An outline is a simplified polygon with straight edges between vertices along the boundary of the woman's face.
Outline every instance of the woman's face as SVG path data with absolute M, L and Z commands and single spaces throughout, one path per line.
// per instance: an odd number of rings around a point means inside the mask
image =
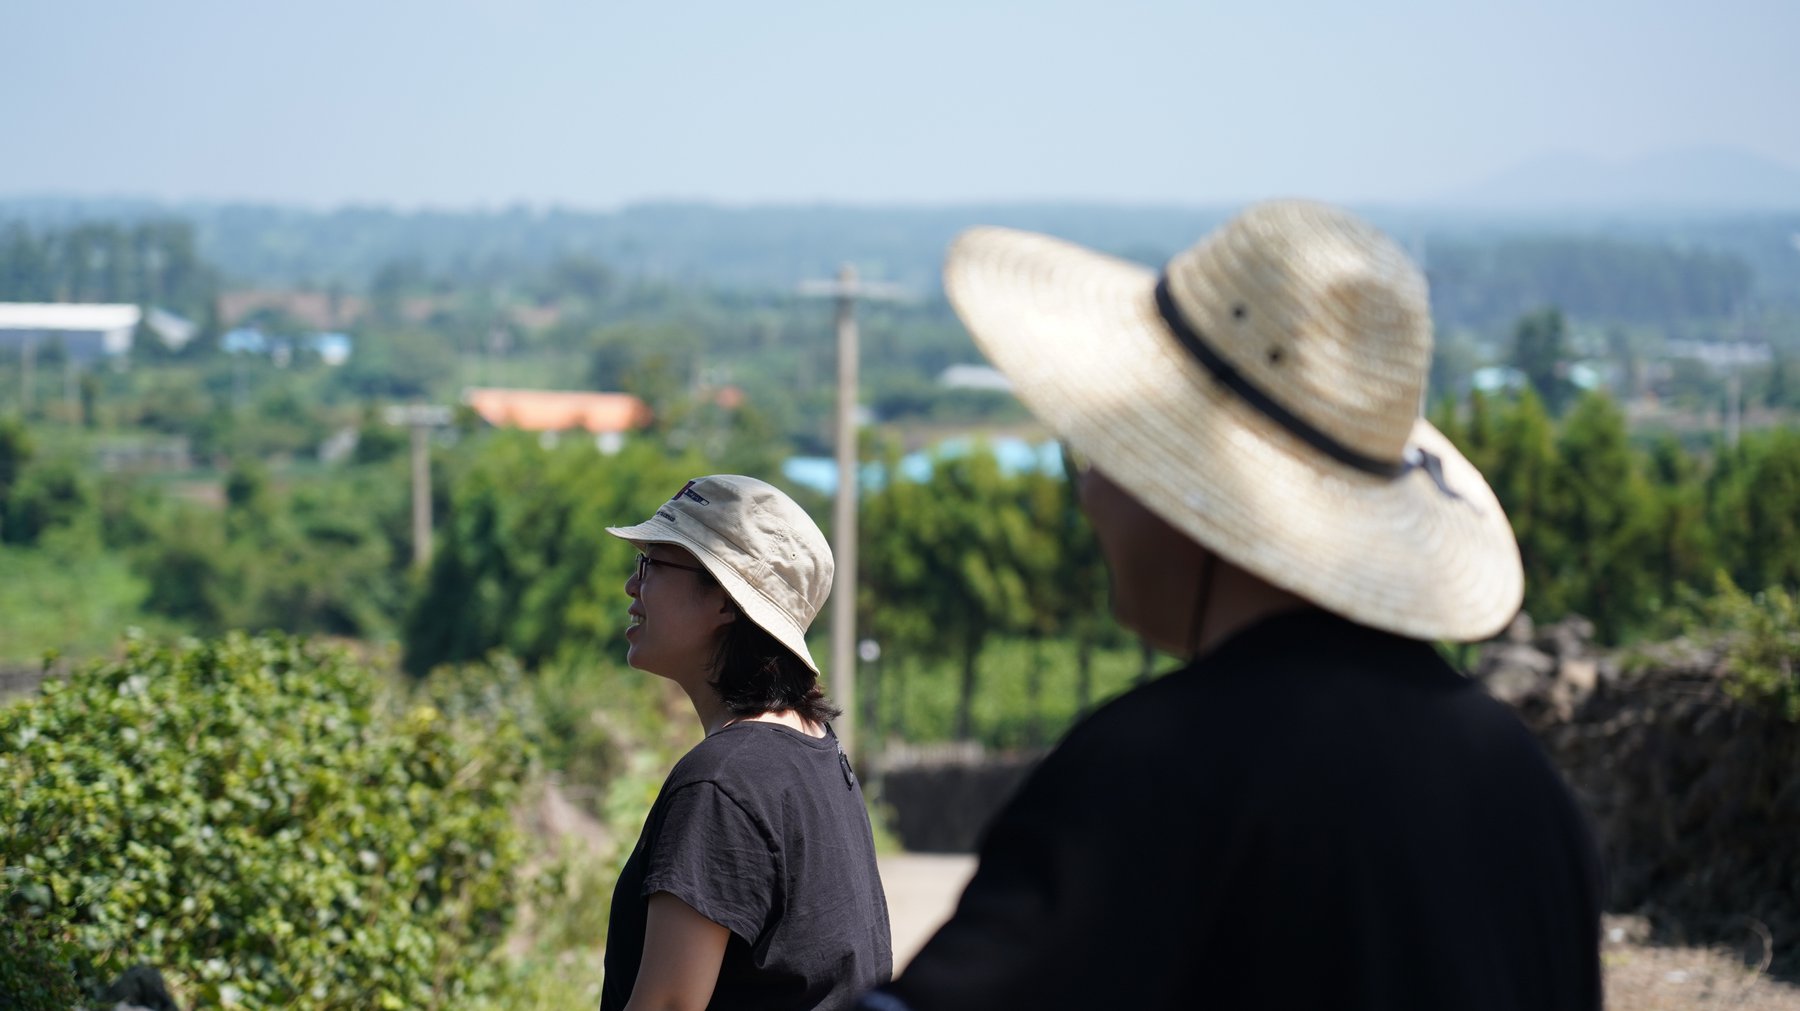
M 625 584 L 625 592 L 633 601 L 627 612 L 631 620 L 626 632 L 628 665 L 684 683 L 693 677 L 704 683 L 725 627 L 735 618 L 735 610 L 723 588 L 703 573 L 675 566 L 701 567 L 690 551 L 671 545 L 650 545 L 643 551 L 650 563 L 634 569 Z

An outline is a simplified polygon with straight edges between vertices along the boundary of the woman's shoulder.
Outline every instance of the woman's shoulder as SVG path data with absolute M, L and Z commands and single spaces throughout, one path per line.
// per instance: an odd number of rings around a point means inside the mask
M 745 722 L 733 725 L 707 736 L 678 761 L 667 780 L 671 789 L 699 782 L 710 782 L 732 792 L 783 780 L 785 771 L 822 755 L 835 756 L 835 742 L 833 738 L 814 739 L 784 726 L 762 723 Z

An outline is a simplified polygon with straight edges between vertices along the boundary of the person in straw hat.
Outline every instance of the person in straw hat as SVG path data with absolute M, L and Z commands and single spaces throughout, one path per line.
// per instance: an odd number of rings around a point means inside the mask
M 1114 613 L 1123 625 L 1188 664 L 1106 705 L 1074 728 L 989 826 L 977 871 L 952 917 L 893 984 L 864 997 L 868 1011 L 1017 1008 L 1597 1009 L 1600 865 L 1585 819 L 1547 758 L 1514 715 L 1445 663 L 1431 642 L 1491 637 L 1513 617 L 1522 599 L 1522 567 L 1508 521 L 1481 474 L 1419 414 L 1432 352 L 1426 281 L 1397 245 L 1349 213 L 1315 203 L 1255 205 L 1155 272 L 1045 236 L 985 227 L 960 236 L 947 258 L 947 293 L 980 347 L 1069 448 L 1081 499 L 1109 565 Z
M 823 696 L 804 634 L 829 594 L 835 565 L 826 539 L 804 510 L 777 488 L 752 478 L 724 474 L 691 480 L 642 524 L 607 530 L 639 547 L 636 569 L 625 584 L 630 622 L 625 634 L 629 665 L 673 680 L 688 696 L 706 734 L 668 776 L 615 887 L 606 950 L 601 1009 L 755 1008 L 780 1009 L 844 1008 L 892 974 L 889 922 L 862 791 L 829 723 L 839 712 Z

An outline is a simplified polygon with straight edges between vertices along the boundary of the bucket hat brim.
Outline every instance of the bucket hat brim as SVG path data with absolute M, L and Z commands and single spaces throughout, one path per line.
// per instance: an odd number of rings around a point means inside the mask
M 606 528 L 608 533 L 632 543 L 641 551 L 653 544 L 675 545 L 689 551 L 720 585 L 738 608 L 741 616 L 762 628 L 789 650 L 817 675 L 821 672 L 806 645 L 805 629 L 780 605 L 707 546 L 675 524 L 657 515 L 633 526 Z

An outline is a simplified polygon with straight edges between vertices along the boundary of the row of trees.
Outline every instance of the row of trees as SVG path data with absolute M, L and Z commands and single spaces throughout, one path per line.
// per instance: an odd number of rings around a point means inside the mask
M 366 461 L 307 477 L 275 478 L 251 461 L 227 472 L 221 506 L 208 506 L 74 469 L 63 454 L 38 450 L 28 429 L 0 424 L 0 537 L 11 551 L 50 546 L 73 556 L 125 559 L 141 588 L 143 613 L 196 632 L 251 627 L 403 640 L 407 666 L 418 672 L 503 649 L 535 667 L 560 657 L 613 658 L 624 623 L 623 583 L 632 548 L 603 533 L 605 526 L 642 518 L 691 476 L 727 468 L 777 479 L 774 459 L 741 442 L 721 456 L 697 448 L 672 453 L 665 439 L 638 439 L 610 458 L 579 438 L 546 449 L 534 436 L 475 432 L 437 451 L 437 553 L 422 580 L 410 575 L 405 466 L 382 428 L 369 428 Z M 1613 642 L 1658 629 L 1663 617 L 1711 589 L 1720 573 L 1745 589 L 1800 588 L 1800 433 L 1778 429 L 1690 451 L 1671 438 L 1634 442 L 1616 405 L 1596 394 L 1583 398 L 1559 421 L 1530 391 L 1511 399 L 1480 398 L 1434 411 L 1436 421 L 1490 477 L 1519 537 L 1527 575 L 1527 609 L 1541 620 L 1582 612 Z M 1067 484 L 1057 473 L 1005 473 L 988 453 L 941 458 L 925 481 L 891 480 L 864 493 L 859 628 L 883 646 L 882 677 L 902 680 L 926 666 L 956 669 L 954 737 L 981 736 L 974 719 L 987 655 L 997 641 L 1073 648 L 1080 706 L 1097 695 L 1088 666 L 1097 651 L 1127 642 L 1105 616 L 1104 567 Z M 904 698 L 890 688 L 870 685 L 864 700 Z M 800 493 L 816 516 L 826 515 L 825 502 Z M 879 451 L 890 475 L 898 475 L 893 451 Z
M 1546 621 L 1574 612 L 1590 616 L 1610 642 L 1658 629 L 1664 617 L 1712 589 L 1719 574 L 1746 588 L 1800 587 L 1800 433 L 1773 430 L 1691 452 L 1670 438 L 1634 443 L 1617 406 L 1600 395 L 1585 396 L 1558 422 L 1533 392 L 1512 399 L 1483 398 L 1435 412 L 1437 422 L 1489 476 L 1517 531 L 1527 574 L 1527 610 Z M 958 670 L 955 737 L 978 736 L 972 717 L 981 688 L 983 656 L 995 640 L 1075 644 L 1081 705 L 1093 701 L 1088 665 L 1096 649 L 1123 641 L 1105 613 L 1105 571 L 1067 481 L 1052 472 L 1004 473 L 990 453 L 980 452 L 940 459 L 926 481 L 890 480 L 864 493 L 858 630 L 881 643 L 885 677 L 902 677 L 920 665 L 951 664 Z M 667 491 L 708 467 L 701 457 L 671 458 L 645 442 L 612 459 L 569 445 L 547 453 L 526 438 L 494 437 L 477 449 L 448 492 L 448 517 L 428 585 L 407 627 L 408 664 L 418 670 L 504 648 L 535 664 L 571 648 L 602 654 L 615 650 L 624 619 L 620 586 L 631 550 L 603 534 L 603 526 L 646 514 Z M 892 697 L 873 685 L 865 700 Z M 898 474 L 889 452 L 886 473 Z
M 1618 405 L 1599 393 L 1582 397 L 1560 421 L 1554 420 L 1534 391 L 1495 400 L 1476 394 L 1462 410 L 1445 403 L 1433 419 L 1489 478 L 1518 535 L 1526 573 L 1526 610 L 1548 620 L 1575 611 L 1594 619 L 1602 634 L 1614 642 L 1653 628 L 1658 618 L 1689 595 L 1708 592 L 1719 573 L 1749 590 L 1800 586 L 1800 431 L 1776 430 L 1748 434 L 1734 446 L 1717 440 L 1695 453 L 1667 434 L 1644 443 L 1633 441 Z
M 218 275 L 199 254 L 191 224 L 174 220 L 157 220 L 128 225 L 106 222 L 82 224 L 66 229 L 35 232 L 15 223 L 0 230 L 0 301 L 55 302 L 99 301 L 157 305 L 199 317 L 208 311 L 218 291 Z
M 1572 317 L 1631 323 L 1665 323 L 1697 319 L 1726 320 L 1744 308 L 1753 288 L 1754 275 L 1746 261 L 1730 254 L 1597 238 L 1553 237 L 1517 237 L 1480 244 L 1462 241 L 1431 244 L 1426 255 L 1435 312 L 1445 322 L 1475 326 L 1505 325 L 1521 314 L 1543 305 L 1556 305 Z
M 38 433 L 12 420 L 0 419 L 0 550 L 52 554 L 73 580 L 91 568 L 108 572 L 122 560 L 134 581 L 141 617 L 208 635 L 236 628 L 276 628 L 296 632 L 379 638 L 394 635 L 410 597 L 406 563 L 410 556 L 405 465 L 381 428 L 373 428 L 366 459 L 330 474 L 277 483 L 256 459 L 244 458 L 224 474 L 221 504 L 201 503 L 119 475 L 95 475 L 75 465 L 61 442 L 39 445 Z M 28 615 L 5 615 L 0 627 L 31 623 Z M 14 553 L 7 560 L 19 565 L 28 556 Z M 0 653 L 0 660 L 25 658 Z

